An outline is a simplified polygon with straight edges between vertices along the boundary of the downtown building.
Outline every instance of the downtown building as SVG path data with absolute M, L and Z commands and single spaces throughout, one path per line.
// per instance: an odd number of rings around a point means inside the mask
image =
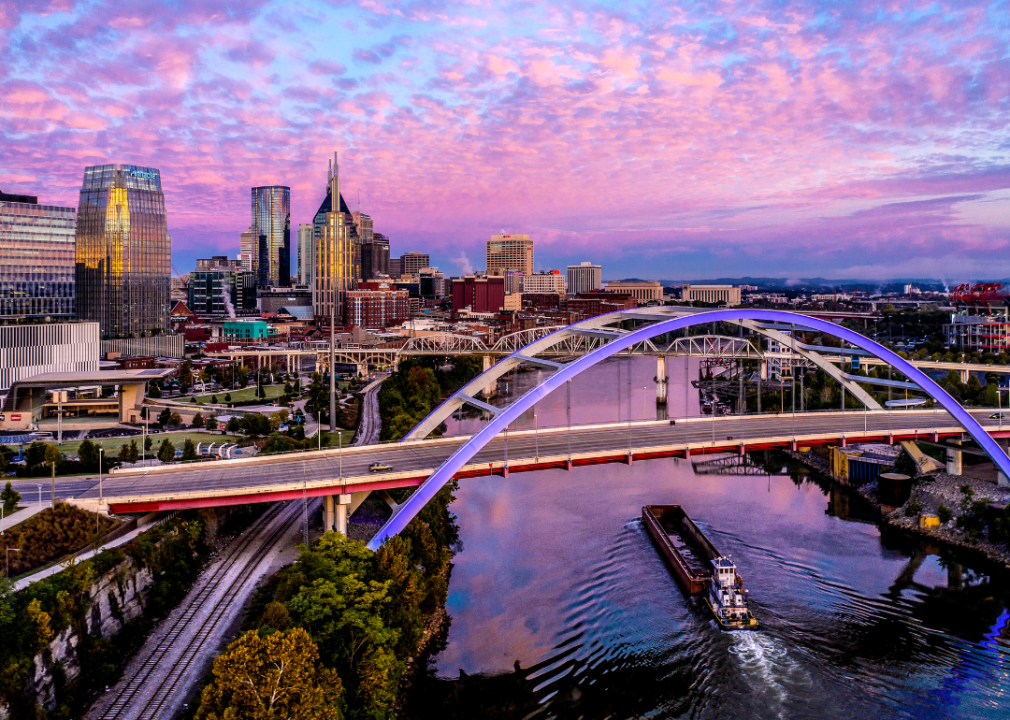
M 315 259 L 313 235 L 314 225 L 307 223 L 303 223 L 298 226 L 297 243 L 297 269 L 296 284 L 299 286 L 312 287 L 313 283 Z
M 40 204 L 36 196 L 0 193 L 0 394 L 4 393 L 16 382 L 41 373 L 54 372 L 97 372 L 100 353 L 98 324 L 94 322 L 73 322 L 75 314 L 75 247 L 76 209 Z
M 595 265 L 590 262 L 586 261 L 578 265 L 567 265 L 567 280 L 568 292 L 574 295 L 596 291 L 602 289 L 602 269 L 600 265 Z
M 290 246 L 291 242 L 290 211 L 290 188 L 285 186 L 262 186 L 251 188 L 251 225 L 249 231 L 252 235 L 253 244 L 252 253 L 253 271 L 257 274 L 258 287 L 290 287 Z
M 245 270 L 241 260 L 230 260 L 224 256 L 215 256 L 209 259 L 198 259 L 196 268 L 190 275 L 188 289 L 187 306 L 192 313 L 206 317 L 234 317 L 246 315 L 258 315 L 257 292 L 257 278 L 253 272 Z
M 326 195 L 313 220 L 313 236 L 315 251 L 313 306 L 317 325 L 320 329 L 339 323 L 345 316 L 345 301 L 347 292 L 354 289 L 361 274 L 361 257 L 357 226 L 340 192 L 339 171 L 336 152 L 329 168 Z
M 39 204 L 36 196 L 6 194 L 0 191 L 0 323 L 71 321 L 75 316 L 75 244 L 76 210 L 72 208 Z
M 168 230 L 159 169 L 132 165 L 102 165 L 85 168 L 77 216 L 75 268 L 76 314 L 80 320 L 98 322 L 102 339 L 143 338 L 163 335 L 168 331 L 171 264 L 171 240 Z
M 514 271 L 526 275 L 532 275 L 534 271 L 534 245 L 528 235 L 524 234 L 492 235 L 486 245 L 486 271 L 488 275 L 503 275 L 510 271 Z
M 349 327 L 359 327 L 367 329 L 380 329 L 400 324 L 410 319 L 411 311 L 409 291 L 397 289 L 395 285 L 382 281 L 361 282 L 356 290 L 346 292 L 344 324 Z

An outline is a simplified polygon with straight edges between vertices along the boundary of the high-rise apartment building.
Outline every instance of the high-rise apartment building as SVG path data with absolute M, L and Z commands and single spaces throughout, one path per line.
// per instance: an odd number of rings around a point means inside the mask
M 237 259 L 243 263 L 243 269 L 256 273 L 258 278 L 258 254 L 259 240 L 251 227 L 247 231 L 240 234 L 240 253 Z
M 291 239 L 290 216 L 290 188 L 285 186 L 263 186 L 251 188 L 251 205 L 252 221 L 250 229 L 256 242 L 256 269 L 259 287 L 290 287 L 290 243 Z
M 355 225 L 360 243 L 363 244 L 372 242 L 374 233 L 373 226 L 373 219 L 368 215 L 359 211 L 352 214 L 352 218 Z
M 353 290 L 360 275 L 360 250 L 355 223 L 340 192 L 338 159 L 334 152 L 334 160 L 328 172 L 327 194 L 314 219 L 314 239 L 316 246 L 314 313 L 320 326 L 328 327 L 332 316 L 338 323 L 344 316 L 344 302 L 347 290 Z
M 168 230 L 159 169 L 129 165 L 103 165 L 85 168 L 76 227 L 76 314 L 79 319 L 97 321 L 103 338 L 142 337 L 166 333 L 168 326 L 171 261 L 171 240 Z
M 502 275 L 509 270 L 514 270 L 526 275 L 531 275 L 534 271 L 534 248 L 532 240 L 525 234 L 494 235 L 487 241 L 486 256 L 486 270 L 489 275 Z
M 6 194 L 0 191 L 0 323 L 39 320 L 71 320 L 75 313 L 75 238 L 76 212 L 74 208 L 40 205 L 34 196 Z
M 401 256 L 400 261 L 400 270 L 402 275 L 417 275 L 422 268 L 426 268 L 430 266 L 430 258 L 427 253 L 415 252 L 409 252 Z
M 297 285 L 302 286 L 313 286 L 313 273 L 315 262 L 313 237 L 314 225 L 307 223 L 299 224 L 298 231 L 297 254 Z
M 369 280 L 378 276 L 387 276 L 391 274 L 390 266 L 389 241 L 387 237 L 381 233 L 374 233 L 371 242 L 362 242 L 361 247 L 361 267 L 363 280 Z
M 231 317 L 258 314 L 257 299 L 256 278 L 253 273 L 228 264 L 238 262 L 222 258 L 214 258 L 210 260 L 198 260 L 197 269 L 191 273 L 188 288 L 187 306 L 192 313 L 208 317 Z M 224 259 L 226 263 L 214 262 Z
M 587 261 L 577 265 L 568 265 L 567 270 L 567 282 L 569 294 L 576 295 L 583 293 L 591 292 L 602 289 L 602 270 L 600 265 L 595 265 Z
M 564 294 L 566 289 L 565 278 L 557 269 L 547 272 L 528 274 L 517 274 L 510 277 L 511 283 L 510 292 L 533 293 L 559 293 Z

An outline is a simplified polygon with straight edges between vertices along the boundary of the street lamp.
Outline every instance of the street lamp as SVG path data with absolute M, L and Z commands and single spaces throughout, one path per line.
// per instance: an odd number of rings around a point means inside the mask
M 14 552 L 20 552 L 20 548 L 9 548 L 5 548 L 6 552 L 5 551 L 6 559 L 6 569 L 5 576 L 9 579 L 9 553 L 13 551 Z

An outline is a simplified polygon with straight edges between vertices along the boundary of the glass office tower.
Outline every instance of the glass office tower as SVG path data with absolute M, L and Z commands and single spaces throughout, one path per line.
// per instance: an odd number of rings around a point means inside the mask
M 73 320 L 75 312 L 75 235 L 76 213 L 74 208 L 40 205 L 35 196 L 11 195 L 0 192 L 0 323 L 30 321 Z
M 250 229 L 258 240 L 256 267 L 258 274 L 258 283 L 260 287 L 287 287 L 291 285 L 290 252 L 291 237 L 290 218 L 290 188 L 283 186 L 252 187 L 251 194 L 252 223 Z
M 104 165 L 85 168 L 76 229 L 76 306 L 78 319 L 98 321 L 102 338 L 131 338 L 163 334 L 168 328 L 171 263 L 171 241 L 168 231 L 159 169 L 129 165 Z

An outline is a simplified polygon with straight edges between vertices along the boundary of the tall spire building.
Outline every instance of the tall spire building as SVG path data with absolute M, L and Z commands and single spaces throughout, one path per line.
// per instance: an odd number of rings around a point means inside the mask
M 356 223 L 340 191 L 338 157 L 336 151 L 328 170 L 327 193 L 313 220 L 313 234 L 315 243 L 314 302 L 314 312 L 318 323 L 328 326 L 332 312 L 339 324 L 343 323 L 345 293 L 353 290 L 360 275 L 360 249 Z

